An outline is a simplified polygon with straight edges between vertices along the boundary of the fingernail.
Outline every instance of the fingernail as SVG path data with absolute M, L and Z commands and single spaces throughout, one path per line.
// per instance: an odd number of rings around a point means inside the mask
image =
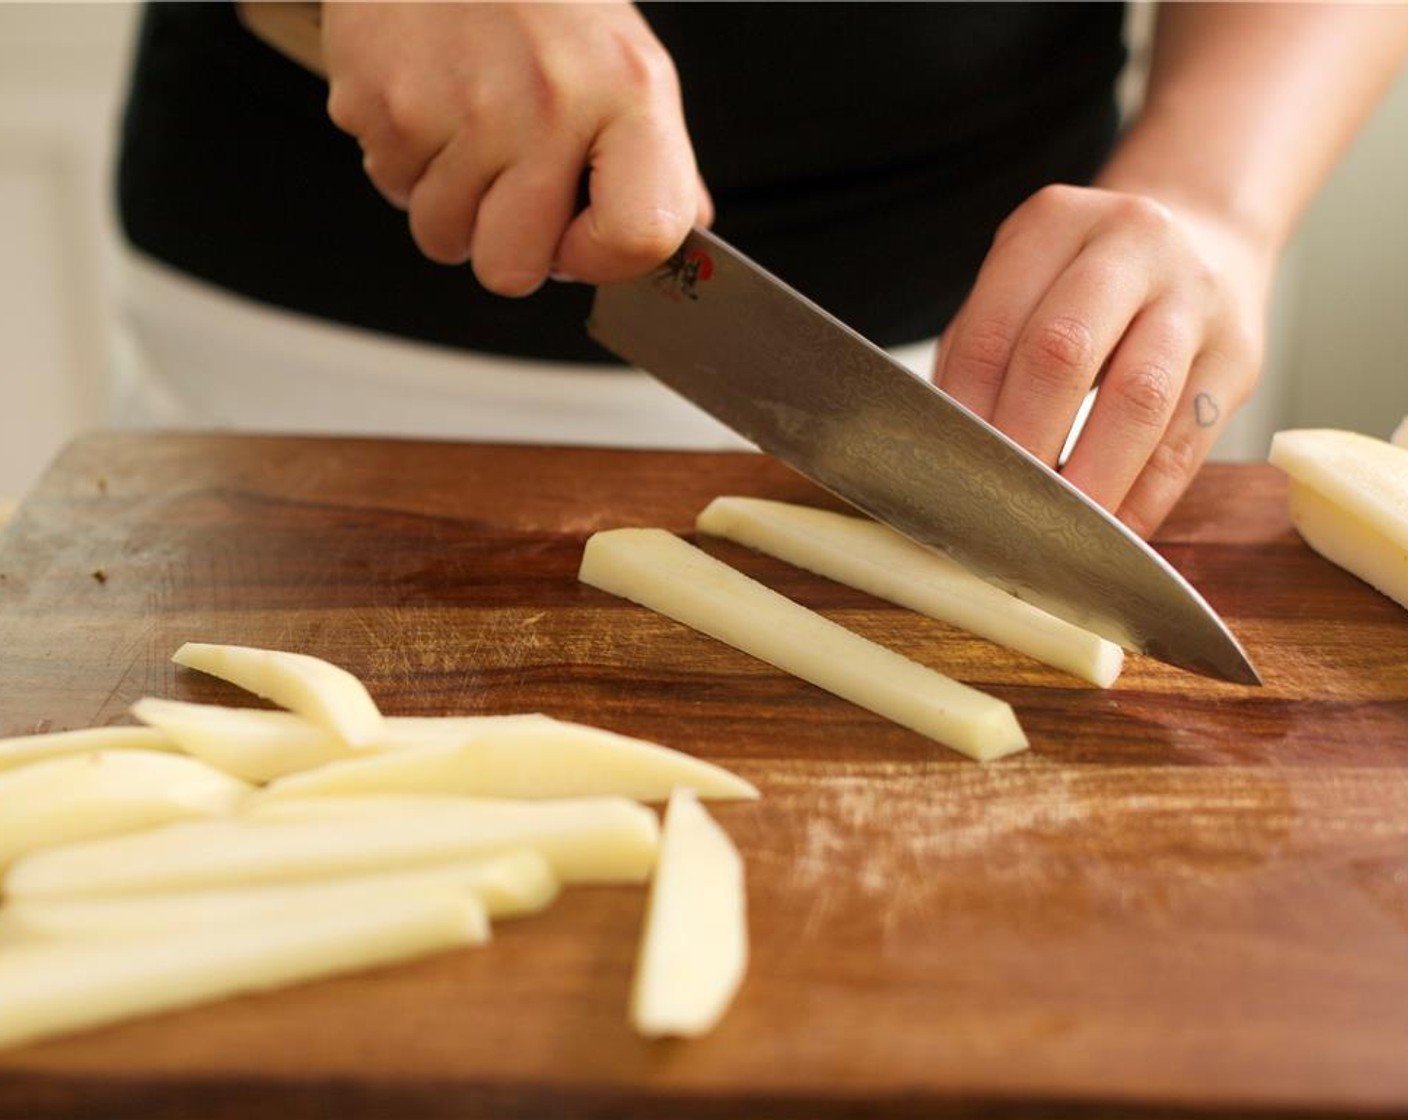
M 560 271 L 554 270 L 549 272 L 549 279 L 556 282 L 563 283 L 574 283 L 578 282 L 576 277 Z

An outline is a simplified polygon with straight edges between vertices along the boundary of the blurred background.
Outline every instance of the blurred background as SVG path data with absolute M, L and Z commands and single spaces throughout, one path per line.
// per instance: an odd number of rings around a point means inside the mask
M 111 161 L 128 59 L 140 9 L 128 3 L 0 3 L 0 508 L 21 498 L 66 440 L 103 422 L 106 374 L 126 343 L 114 312 L 118 241 L 111 196 Z M 1408 122 L 1407 75 L 1398 83 L 1316 202 L 1287 257 L 1273 311 L 1271 349 L 1260 390 L 1218 445 L 1218 457 L 1239 460 L 1264 459 L 1272 431 L 1289 426 L 1345 427 L 1385 437 L 1408 411 Z M 1151 9 L 1140 4 L 1131 14 L 1131 96 L 1137 96 L 1139 51 Z

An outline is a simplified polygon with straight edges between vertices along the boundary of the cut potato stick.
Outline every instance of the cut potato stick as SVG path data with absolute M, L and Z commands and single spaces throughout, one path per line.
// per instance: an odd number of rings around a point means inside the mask
M 564 883 L 643 884 L 660 856 L 661 825 L 641 800 L 669 801 L 672 858 L 654 885 L 630 1016 L 645 1035 L 694 1035 L 709 1030 L 727 1010 L 746 969 L 747 937 L 741 858 L 700 805 L 698 797 L 757 798 L 754 786 L 717 765 L 654 743 L 536 713 L 439 717 L 384 717 L 356 677 L 313 656 L 250 647 L 188 642 L 172 660 L 227 680 L 286 708 L 276 711 L 143 698 L 131 711 L 145 725 L 0 739 L 0 1048 L 237 995 L 394 962 L 489 939 L 489 919 L 532 914 L 550 905 Z
M 743 862 L 730 839 L 688 790 L 675 792 L 666 809 L 657 866 L 652 881 L 632 991 L 631 1018 L 636 1031 L 648 1037 L 676 1036 L 691 1037 L 709 1032 L 722 1018 L 741 983 L 747 966 L 748 942 Z
M 245 818 L 174 825 L 132 835 L 36 851 L 15 862 L 5 879 L 5 891 L 11 899 L 99 896 L 294 881 L 403 868 L 527 847 L 542 853 L 562 882 L 644 882 L 654 862 L 659 831 L 656 817 L 648 808 L 619 797 L 533 802 L 477 801 L 469 799 L 431 799 L 408 811 L 352 813 L 320 820 L 262 820 Z
M 296 822 L 333 821 L 392 816 L 410 816 L 419 813 L 461 812 L 468 808 L 492 812 L 495 806 L 526 804 L 520 800 L 478 799 L 449 795 L 389 794 L 339 795 L 338 796 L 278 797 L 253 796 L 240 807 L 243 819 L 259 822 Z
M 776 501 L 728 496 L 715 499 L 696 519 L 699 531 L 734 541 L 810 571 L 958 627 L 1104 687 L 1112 685 L 1121 671 L 1124 654 L 1118 645 L 1052 615 L 984 581 L 948 557 L 926 549 L 888 527 L 864 518 Z
M 387 733 L 385 744 L 395 749 L 432 743 L 462 741 L 468 736 L 475 736 L 498 729 L 549 725 L 558 722 L 551 717 L 540 713 L 513 713 L 460 716 L 406 716 L 386 717 Z
M 118 834 L 183 819 L 231 813 L 251 790 L 251 786 L 198 761 L 181 755 L 141 750 L 106 750 L 44 760 L 0 773 L 0 869 L 26 852 L 53 845 Z
M 1009 705 L 868 640 L 778 594 L 662 529 L 621 529 L 596 533 L 588 540 L 579 572 L 582 582 L 646 606 L 978 760 L 989 761 L 1024 749 L 1028 743 Z
M 392 750 L 438 743 L 457 742 L 492 729 L 554 723 L 548 717 L 537 714 L 490 715 L 458 717 L 385 717 L 383 738 L 361 751 L 350 747 L 337 735 L 293 712 L 219 706 L 146 697 L 136 702 L 131 710 L 134 717 L 160 730 L 175 747 L 243 780 L 260 783 L 341 760 L 365 757 L 367 749 Z
M 180 749 L 214 767 L 251 782 L 262 783 L 281 776 L 354 756 L 354 751 L 337 735 L 292 712 L 226 707 L 145 697 L 131 707 L 132 716 L 166 734 Z
M 114 726 L 89 728 L 6 738 L 0 738 L 0 771 L 49 759 L 104 750 L 178 751 L 178 746 L 161 730 L 149 727 Z
M 372 898 L 374 891 L 393 893 L 420 886 L 445 888 L 474 895 L 491 918 L 518 917 L 545 909 L 556 897 L 560 885 L 545 858 L 537 852 L 522 848 L 476 859 L 459 860 L 398 871 L 250 887 L 97 898 L 16 901 L 0 908 L 0 937 L 15 940 L 131 937 L 181 929 L 220 927 L 276 916 L 291 905 L 335 904 L 350 898 Z
M 461 742 L 437 743 L 336 762 L 275 781 L 261 797 L 381 793 L 454 794 L 479 797 L 532 799 L 616 795 L 643 801 L 665 801 L 676 787 L 689 786 L 708 798 L 757 798 L 755 787 L 725 769 L 689 755 L 653 743 L 566 721 L 544 721 L 491 727 L 466 735 Z
M 351 673 L 324 660 L 310 655 L 232 645 L 186 642 L 173 657 L 175 663 L 214 675 L 278 704 L 331 731 L 351 747 L 363 748 L 375 745 L 385 734 L 383 718 L 362 682 Z
M 1314 488 L 1292 480 L 1289 494 L 1289 507 L 1292 521 L 1302 539 L 1317 553 L 1370 585 L 1402 606 L 1408 609 L 1408 550 L 1387 538 L 1366 521 L 1327 499 Z
M 228 926 L 201 930 L 195 937 L 187 929 L 117 941 L 63 941 L 9 948 L 0 957 L 0 1046 L 9 1046 L 148 1014 L 193 1006 L 231 995 L 262 990 L 404 960 L 487 939 L 488 927 L 482 908 L 472 896 L 442 887 L 367 891 L 335 902 L 290 903 L 279 911 Z

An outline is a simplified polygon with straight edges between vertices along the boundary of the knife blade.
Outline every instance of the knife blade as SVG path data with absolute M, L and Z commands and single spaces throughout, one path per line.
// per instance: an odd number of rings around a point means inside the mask
M 1236 637 L 1194 588 L 1144 541 L 1023 448 L 713 234 L 695 229 L 666 264 L 640 279 L 597 287 L 588 327 L 590 336 L 633 366 L 643 369 L 759 447 L 858 509 L 927 546 L 946 552 L 982 577 L 1039 606 L 1132 650 L 1203 675 L 1245 684 L 1262 682 Z

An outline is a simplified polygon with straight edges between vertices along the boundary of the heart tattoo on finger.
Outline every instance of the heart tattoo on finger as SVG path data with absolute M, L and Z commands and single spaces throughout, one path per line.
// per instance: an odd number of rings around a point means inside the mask
M 1199 427 L 1209 428 L 1216 424 L 1220 417 L 1220 409 L 1215 399 L 1208 392 L 1199 392 L 1194 399 L 1195 418 Z

